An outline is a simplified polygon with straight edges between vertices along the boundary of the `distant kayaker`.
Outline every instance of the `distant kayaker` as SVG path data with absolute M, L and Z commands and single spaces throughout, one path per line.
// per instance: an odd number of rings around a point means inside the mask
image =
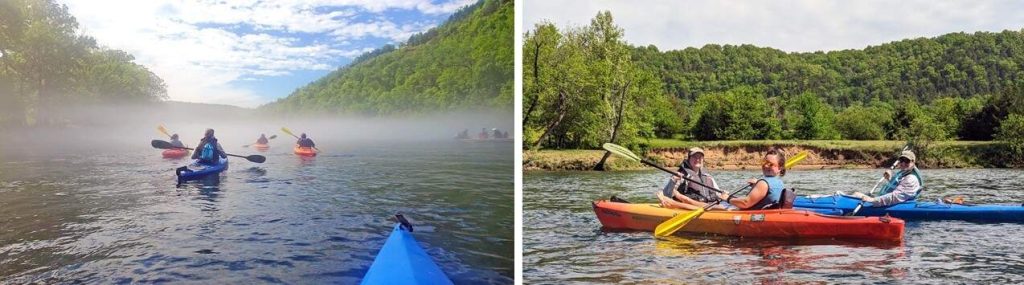
M 506 139 L 510 138 L 508 131 L 505 131 L 502 136 L 502 137 Z
M 258 138 L 256 143 L 259 144 L 265 145 L 270 141 L 266 138 L 265 134 L 261 134 L 259 138 Z
M 886 206 L 900 203 L 909 200 L 914 199 L 923 185 L 920 173 L 915 164 L 916 156 L 912 151 L 907 150 L 902 152 L 900 156 L 897 160 L 897 167 L 899 171 L 893 176 L 892 171 L 887 171 L 883 174 L 883 178 L 888 181 L 881 189 L 878 197 L 872 197 L 859 192 L 854 192 L 851 196 L 859 198 L 863 201 L 873 203 L 873 206 Z
M 484 140 L 488 139 L 489 137 L 488 133 L 486 129 L 487 128 L 482 128 L 480 133 L 478 134 L 478 138 Z
M 672 177 L 666 186 L 657 195 L 663 207 L 668 208 L 674 208 L 692 210 L 705 207 L 709 203 L 718 202 L 720 199 L 713 190 L 696 184 L 680 178 L 679 176 L 683 176 L 701 183 L 715 188 L 719 188 L 717 182 L 703 169 L 704 155 L 704 150 L 698 147 L 689 148 L 687 159 L 680 166 L 677 172 L 677 175 Z
M 493 132 L 492 136 L 494 139 L 498 139 L 502 138 L 502 134 L 498 129 L 494 128 L 492 128 L 492 132 Z
M 463 131 L 458 134 L 456 138 L 459 139 L 469 139 L 468 129 L 464 129 Z
M 218 158 L 227 158 L 226 154 L 216 138 L 215 138 L 213 129 L 207 129 L 203 137 L 197 146 L 196 149 L 191 158 L 199 160 L 200 163 L 207 164 L 217 164 L 219 160 Z
M 179 140 L 179 138 L 178 134 L 173 134 L 172 136 L 171 134 L 170 141 L 171 145 L 178 148 L 183 148 L 185 147 L 183 143 Z
M 309 139 L 305 133 L 302 133 L 299 140 L 298 139 L 297 143 L 299 147 L 310 148 L 315 147 L 315 143 L 310 138 Z
M 718 197 L 738 209 L 745 210 L 756 210 L 774 207 L 778 205 L 781 201 L 783 191 L 785 186 L 781 178 L 786 172 L 784 168 L 785 162 L 785 156 L 780 152 L 774 149 L 768 151 L 765 156 L 762 166 L 763 177 L 759 179 L 751 179 L 746 182 L 754 187 L 746 197 L 735 197 L 729 198 L 727 193 L 719 193 Z

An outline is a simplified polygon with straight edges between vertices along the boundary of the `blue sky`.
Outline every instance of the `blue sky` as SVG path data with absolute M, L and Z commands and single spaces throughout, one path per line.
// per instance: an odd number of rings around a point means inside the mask
M 999 31 L 1007 29 L 1017 31 L 1024 29 L 1024 1 L 1008 0 L 814 0 L 692 0 L 686 1 L 664 0 L 638 1 L 578 0 L 528 0 L 524 2 L 523 15 L 524 32 L 533 30 L 536 23 L 546 20 L 560 28 L 585 25 L 600 11 L 607 10 L 611 12 L 615 23 L 624 29 L 625 40 L 634 45 L 654 45 L 663 50 L 699 47 L 709 44 L 750 44 L 793 52 L 826 51 L 861 48 L 909 38 L 932 37 L 954 32 Z
M 247 107 L 254 107 L 286 96 L 296 89 L 346 64 L 359 55 L 387 44 L 399 44 L 413 34 L 425 31 L 441 23 L 452 13 L 475 0 L 325 0 L 281 1 L 246 0 L 230 1 L 210 0 L 151 0 L 141 1 L 119 0 L 77 1 L 57 0 L 68 5 L 70 12 L 78 19 L 82 33 L 93 37 L 103 46 L 128 52 L 136 56 L 136 62 L 146 66 L 165 81 L 170 99 L 178 101 L 226 104 Z

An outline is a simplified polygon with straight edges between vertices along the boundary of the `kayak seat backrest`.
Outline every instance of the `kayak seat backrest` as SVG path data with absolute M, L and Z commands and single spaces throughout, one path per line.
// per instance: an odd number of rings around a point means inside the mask
M 920 195 L 920 194 L 926 190 L 926 187 L 922 187 L 924 186 L 920 187 L 913 197 L 907 200 L 908 201 L 915 201 Z
M 780 197 L 780 201 L 777 203 L 767 205 L 761 209 L 792 209 L 796 198 L 796 190 L 792 188 L 785 188 L 782 192 Z

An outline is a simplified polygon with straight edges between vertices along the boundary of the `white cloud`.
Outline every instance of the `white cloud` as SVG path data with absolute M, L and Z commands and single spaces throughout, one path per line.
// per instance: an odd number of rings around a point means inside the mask
M 258 82 L 260 77 L 288 76 L 297 71 L 321 71 L 335 69 L 338 57 L 352 58 L 374 48 L 354 46 L 364 39 L 377 38 L 398 42 L 437 23 L 409 20 L 398 22 L 386 19 L 385 13 L 393 10 L 431 15 L 452 12 L 475 1 L 469 0 L 455 0 L 437 5 L 428 0 L 372 0 L 256 1 L 163 0 L 153 1 L 110 0 L 105 1 L 68 1 L 70 11 L 78 20 L 84 34 L 92 36 L 102 45 L 132 53 L 138 62 L 148 67 L 167 83 L 170 99 L 179 101 L 219 103 L 251 107 L 274 100 L 265 94 L 235 86 L 232 82 Z
M 855 49 L 908 38 L 931 37 L 953 32 L 1021 30 L 1024 26 L 1024 2 L 1004 0 L 985 1 L 959 0 L 926 1 L 922 0 L 906 1 L 871 0 L 845 1 L 782 0 L 778 1 L 741 1 L 737 0 L 715 1 L 650 1 L 639 3 L 632 1 L 597 1 L 570 0 L 566 1 L 528 1 L 524 5 L 524 30 L 533 30 L 535 23 L 548 19 L 561 29 L 567 25 L 586 25 L 599 11 L 610 10 L 617 25 L 624 29 L 626 42 L 636 45 L 653 44 L 663 50 L 702 46 L 709 43 L 724 44 L 751 44 L 791 51 L 805 51 Z

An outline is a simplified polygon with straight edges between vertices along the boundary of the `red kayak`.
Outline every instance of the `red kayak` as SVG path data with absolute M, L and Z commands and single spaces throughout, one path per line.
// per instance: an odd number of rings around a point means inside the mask
M 265 144 L 261 144 L 257 143 L 258 144 L 253 144 L 252 147 L 256 149 L 258 151 L 264 152 L 270 149 L 269 145 Z
M 884 217 L 850 217 L 823 215 L 809 211 L 789 209 L 741 211 L 708 211 L 696 219 L 689 222 L 680 231 L 684 232 L 714 234 L 744 237 L 773 238 L 820 239 L 826 238 L 879 240 L 901 242 L 904 234 L 904 221 L 898 218 Z M 600 222 L 605 228 L 647 231 L 653 231 L 661 223 L 676 215 L 688 213 L 688 210 L 662 208 L 659 204 L 638 204 L 614 202 L 601 200 L 593 202 L 593 208 Z
M 300 147 L 296 145 L 293 149 L 293 150 L 296 155 L 303 156 L 311 157 L 317 155 L 317 151 L 311 147 Z
M 183 158 L 189 154 L 189 150 L 185 149 L 167 149 L 162 152 L 162 154 L 163 158 L 167 158 L 176 159 Z

